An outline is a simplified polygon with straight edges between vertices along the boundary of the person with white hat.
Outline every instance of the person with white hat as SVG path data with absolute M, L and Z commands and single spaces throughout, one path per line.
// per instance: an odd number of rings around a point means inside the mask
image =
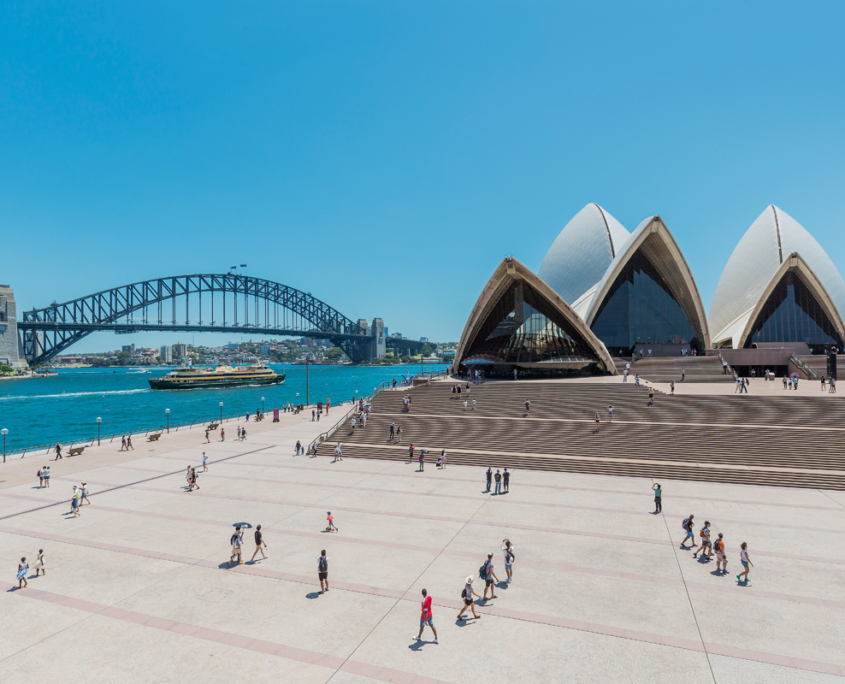
M 474 592 L 472 586 L 473 580 L 473 576 L 468 576 L 466 579 L 465 587 L 461 595 L 464 601 L 464 605 L 457 617 L 458 620 L 462 619 L 464 613 L 468 607 L 471 608 L 474 618 L 478 619 L 479 617 L 475 609 L 473 596 L 480 598 L 478 594 Z

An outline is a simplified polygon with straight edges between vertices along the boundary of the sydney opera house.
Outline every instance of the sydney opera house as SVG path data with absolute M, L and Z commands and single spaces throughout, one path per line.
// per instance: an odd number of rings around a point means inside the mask
M 722 273 L 708 315 L 688 264 L 668 227 L 658 215 L 646 218 L 631 233 L 598 204 L 588 204 L 559 232 L 536 273 L 512 257 L 504 260 L 490 277 L 467 320 L 456 355 L 456 364 L 465 368 L 483 368 L 496 374 L 512 373 L 514 369 L 543 373 L 593 372 L 616 373 L 619 361 L 648 350 L 653 356 L 731 356 L 731 363 L 752 367 L 761 362 L 764 352 L 777 350 L 782 354 L 817 355 L 841 349 L 845 335 L 845 283 L 828 255 L 804 227 L 778 207 L 768 206 L 740 239 Z

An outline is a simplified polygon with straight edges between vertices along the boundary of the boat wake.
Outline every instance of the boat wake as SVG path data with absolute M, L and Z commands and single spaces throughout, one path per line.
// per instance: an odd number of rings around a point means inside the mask
M 6 396 L 0 397 L 0 401 L 19 400 L 44 399 L 53 398 L 68 398 L 86 396 L 125 395 L 139 393 L 149 393 L 150 389 L 132 389 L 130 390 L 98 391 L 81 392 L 39 395 L 22 395 Z

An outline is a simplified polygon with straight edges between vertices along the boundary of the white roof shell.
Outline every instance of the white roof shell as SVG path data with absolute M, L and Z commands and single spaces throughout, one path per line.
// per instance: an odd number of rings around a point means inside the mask
M 546 255 L 537 273 L 566 303 L 572 304 L 590 288 L 600 281 L 622 245 L 629 240 L 630 234 L 616 219 L 597 204 L 589 203 L 571 219 L 556 238 Z
M 747 334 L 752 315 L 760 306 L 760 301 L 771 289 L 775 275 L 781 276 L 781 266 L 794 253 L 800 254 L 801 259 L 811 271 L 837 310 L 830 318 L 835 321 L 841 320 L 841 313 L 845 308 L 845 283 L 832 261 L 816 240 L 793 218 L 774 205 L 770 205 L 757 218 L 742 238 L 729 259 L 720 279 L 710 308 L 709 321 L 713 346 L 724 346 L 729 343 L 734 348 L 741 347 Z

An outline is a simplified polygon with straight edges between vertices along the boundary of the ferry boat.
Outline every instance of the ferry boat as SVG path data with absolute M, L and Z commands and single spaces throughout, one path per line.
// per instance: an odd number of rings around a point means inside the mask
M 286 374 L 278 374 L 268 367 L 260 365 L 230 367 L 221 365 L 213 368 L 181 368 L 162 377 L 149 379 L 150 389 L 192 389 L 214 387 L 226 387 L 244 385 L 270 385 L 284 383 Z

